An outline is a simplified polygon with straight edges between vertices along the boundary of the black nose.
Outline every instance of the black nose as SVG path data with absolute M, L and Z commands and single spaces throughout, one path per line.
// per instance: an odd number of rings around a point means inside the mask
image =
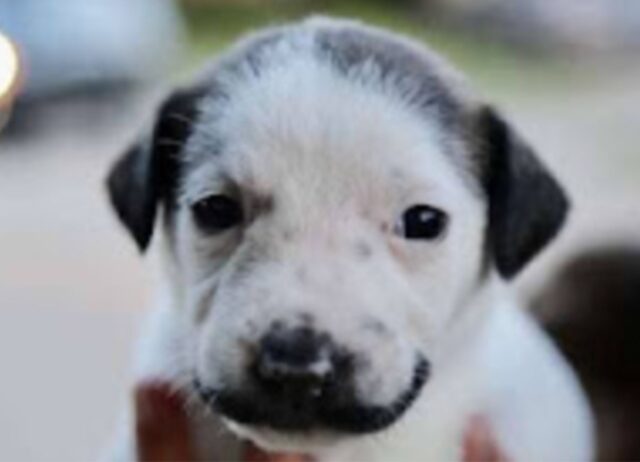
M 308 398 L 319 397 L 322 393 L 325 385 L 334 373 L 334 367 L 332 359 L 331 345 L 326 335 L 319 334 L 310 327 L 301 327 L 292 329 L 274 328 L 264 336 L 260 343 L 255 365 L 255 375 L 260 387 L 266 391 L 284 395 L 291 394 L 301 398 Z

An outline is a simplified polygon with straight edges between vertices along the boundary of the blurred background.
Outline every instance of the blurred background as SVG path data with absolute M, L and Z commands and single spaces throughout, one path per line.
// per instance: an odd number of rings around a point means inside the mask
M 150 270 L 110 213 L 102 184 L 108 166 L 147 121 L 158 96 L 246 31 L 319 12 L 357 18 L 402 32 L 428 43 L 463 70 L 480 93 L 501 107 L 545 158 L 570 192 L 575 206 L 569 225 L 557 242 L 516 281 L 524 297 L 534 300 L 543 322 L 553 325 L 560 310 L 599 300 L 608 306 L 611 293 L 624 292 L 616 301 L 624 313 L 640 305 L 640 221 L 640 2 L 627 0 L 371 0 L 0 0 L 0 193 L 0 461 L 94 460 L 111 437 L 117 418 L 128 399 L 129 369 L 134 339 L 150 299 Z M 635 444 L 636 453 L 602 449 L 602 458 L 639 453 L 640 413 L 630 420 L 629 411 L 639 399 L 640 322 L 632 316 L 625 331 L 611 333 L 628 341 L 620 356 L 635 366 L 607 372 L 615 388 L 624 381 L 626 402 L 621 404 L 595 385 L 588 390 L 598 411 L 611 417 L 598 420 L 611 445 Z M 590 294 L 584 288 L 599 287 L 606 274 L 616 281 L 603 287 L 602 298 L 571 299 L 561 308 L 544 300 L 561 300 L 559 293 L 568 290 L 563 278 L 573 280 L 570 292 Z M 595 348 L 608 341 L 596 333 L 579 341 L 569 338 L 569 344 Z M 589 256 L 590 249 L 604 247 L 618 250 Z M 586 384 L 593 370 L 579 370 Z M 575 265 L 592 269 L 584 278 Z

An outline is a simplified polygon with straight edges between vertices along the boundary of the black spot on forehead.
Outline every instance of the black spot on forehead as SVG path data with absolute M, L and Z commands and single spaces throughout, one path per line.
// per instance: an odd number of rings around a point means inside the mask
M 431 53 L 428 48 L 382 30 L 343 23 L 339 25 L 320 27 L 316 33 L 316 44 L 319 56 L 348 78 L 357 78 L 360 71 L 368 78 L 366 68 L 373 66 L 376 72 L 370 84 L 383 83 L 385 89 L 395 90 L 398 99 L 421 114 L 425 121 L 439 125 L 439 141 L 445 153 L 458 167 L 474 193 L 480 190 L 476 180 L 483 156 L 478 159 L 473 145 L 476 115 L 471 103 L 458 94 L 458 83 L 452 81 L 452 73 L 444 68 L 438 57 Z
M 247 39 L 239 44 L 236 50 L 225 56 L 218 62 L 218 68 L 227 72 L 238 74 L 245 74 L 249 72 L 255 77 L 259 77 L 266 68 L 271 64 L 267 58 L 267 53 L 280 43 L 287 37 L 287 31 L 291 29 L 290 25 L 279 28 L 268 30 Z
M 317 33 L 316 40 L 320 55 L 345 75 L 350 75 L 367 64 L 373 64 L 378 71 L 380 80 L 395 83 L 400 96 L 415 106 L 427 110 L 432 114 L 437 113 L 442 121 L 449 125 L 458 120 L 461 112 L 459 105 L 449 87 L 438 73 L 436 64 L 429 58 L 427 54 L 400 40 L 385 34 L 354 27 L 322 28 Z M 411 94 L 407 94 L 410 88 Z
M 310 25 L 305 23 L 271 29 L 249 38 L 219 60 L 211 71 L 210 85 L 215 88 L 218 74 L 234 75 L 241 80 L 247 77 L 259 77 L 267 70 L 276 64 L 282 64 L 282 58 L 295 60 L 299 56 L 316 58 L 336 69 L 347 77 L 352 76 L 365 66 L 373 64 L 378 72 L 379 80 L 395 84 L 400 98 L 414 106 L 428 110 L 430 114 L 437 113 L 440 120 L 450 124 L 457 122 L 463 113 L 459 102 L 451 90 L 451 85 L 441 73 L 440 66 L 425 49 L 385 32 L 344 22 L 337 21 L 328 25 Z M 285 41 L 288 46 L 281 47 L 283 53 L 273 51 Z

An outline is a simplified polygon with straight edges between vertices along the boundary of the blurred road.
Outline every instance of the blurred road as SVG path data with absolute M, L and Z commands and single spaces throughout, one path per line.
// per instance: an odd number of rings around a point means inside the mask
M 68 131 L 18 145 L 0 145 L 0 363 L 2 367 L 2 392 L 0 396 L 0 461 L 57 460 L 64 461 L 94 460 L 110 435 L 118 412 L 125 404 L 131 344 L 138 321 L 146 304 L 146 275 L 134 248 L 115 223 L 106 204 L 102 182 L 112 158 L 121 150 L 129 136 L 121 129 L 104 133 L 95 130 L 78 134 Z
M 0 144 L 0 363 L 2 370 L 2 392 L 0 396 L 0 460 L 93 460 L 110 437 L 117 415 L 127 398 L 128 369 L 133 338 L 149 297 L 149 276 L 130 241 L 116 224 L 106 204 L 102 183 L 107 167 L 130 138 L 134 127 L 122 119 L 117 130 L 64 130 L 24 144 Z M 531 95 L 524 79 L 521 96 L 485 90 L 486 95 L 500 103 L 568 185 L 576 205 L 570 225 L 557 244 L 519 280 L 526 291 L 538 284 L 552 265 L 584 244 L 620 239 L 640 241 L 640 85 L 640 68 L 591 78 L 587 85 L 561 80 L 547 91 Z

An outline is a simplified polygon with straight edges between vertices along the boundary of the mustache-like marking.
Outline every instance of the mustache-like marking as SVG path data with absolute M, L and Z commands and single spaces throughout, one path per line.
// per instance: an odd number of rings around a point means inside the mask
M 285 401 L 277 400 L 259 392 L 216 389 L 206 386 L 196 377 L 193 383 L 194 387 L 204 403 L 226 417 L 241 424 L 261 426 L 289 432 L 306 432 L 316 429 L 322 429 L 354 434 L 363 434 L 381 431 L 396 422 L 414 402 L 419 395 L 430 374 L 430 364 L 423 355 L 418 355 L 410 385 L 393 401 L 387 405 L 368 405 L 357 400 L 352 393 L 345 393 L 330 384 L 319 398 L 313 401 L 298 401 L 292 396 Z

